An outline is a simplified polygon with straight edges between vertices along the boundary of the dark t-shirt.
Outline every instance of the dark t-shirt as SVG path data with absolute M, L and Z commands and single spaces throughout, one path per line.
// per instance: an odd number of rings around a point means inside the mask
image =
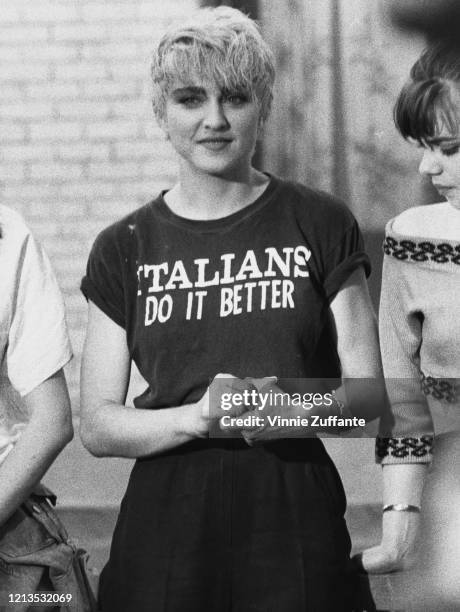
M 272 177 L 266 191 L 251 205 L 227 217 L 209 221 L 190 220 L 174 215 L 161 196 L 101 232 L 92 249 L 82 287 L 83 294 L 126 331 L 129 353 L 149 386 L 135 401 L 135 406 L 145 408 L 162 408 L 197 401 L 217 372 L 225 372 L 240 377 L 278 376 L 285 379 L 339 376 L 339 369 L 334 339 L 329 324 L 329 304 L 351 272 L 361 265 L 370 271 L 358 225 L 348 209 L 329 195 Z

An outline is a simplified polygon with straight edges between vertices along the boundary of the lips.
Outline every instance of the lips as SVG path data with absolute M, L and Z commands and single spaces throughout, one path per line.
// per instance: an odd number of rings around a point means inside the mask
M 208 149 L 214 151 L 218 151 L 223 149 L 227 147 L 232 141 L 231 139 L 227 138 L 206 138 L 198 141 L 199 144 Z
M 198 142 L 200 143 L 225 142 L 229 142 L 233 139 L 229 138 L 219 137 L 216 137 L 212 138 L 206 138 L 200 139 Z

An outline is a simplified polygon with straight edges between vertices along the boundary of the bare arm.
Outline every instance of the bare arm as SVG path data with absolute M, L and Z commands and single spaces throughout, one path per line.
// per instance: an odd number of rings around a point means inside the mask
M 59 370 L 23 398 L 24 406 L 30 416 L 28 424 L 14 447 L 0 466 L 0 525 L 4 522 L 28 496 L 34 487 L 41 479 L 59 453 L 72 438 L 73 434 L 69 399 L 63 370 Z
M 83 356 L 81 376 L 81 435 L 83 443 L 90 452 L 97 456 L 117 456 L 135 458 L 159 453 L 187 442 L 195 438 L 207 437 L 210 419 L 215 418 L 209 408 L 209 394 L 205 393 L 202 399 L 195 403 L 162 409 L 138 409 L 124 405 L 129 381 L 130 361 L 125 330 L 115 323 L 90 301 L 87 333 Z M 246 388 L 250 384 L 241 382 Z
M 381 366 L 376 319 L 373 310 L 363 269 L 359 268 L 352 273 L 333 300 L 330 306 L 337 335 L 337 348 L 342 368 L 342 378 L 348 379 L 344 385 L 352 413 L 372 419 L 378 416 L 385 398 L 385 389 Z M 267 419 L 262 426 L 241 428 L 245 439 L 250 443 L 260 440 L 286 436 L 305 435 L 301 428 L 294 429 L 290 428 L 267 426 Z M 274 406 L 274 413 L 287 416 L 306 416 L 305 411 L 297 404 L 294 408 L 284 405 L 280 407 Z M 321 406 L 317 410 L 326 416 L 330 410 L 327 406 Z M 282 390 L 270 382 L 269 387 L 276 391 Z M 234 427 L 233 431 L 238 431 L 238 427 Z
M 81 375 L 81 435 L 83 443 L 90 452 L 97 456 L 118 456 L 134 458 L 161 452 L 184 443 L 200 435 L 199 426 L 199 412 L 196 405 L 185 405 L 180 407 L 157 410 L 137 409 L 124 405 L 129 381 L 130 363 L 125 330 L 115 323 L 90 301 L 89 306 L 87 332 L 83 355 Z
M 359 564 L 369 573 L 385 573 L 403 569 L 410 560 L 410 554 L 413 550 L 421 516 L 417 512 L 395 511 L 383 512 L 382 539 L 379 545 L 365 550 L 358 558 Z M 388 464 L 383 466 L 383 505 L 400 504 L 407 504 L 420 507 L 422 493 L 428 464 Z
M 330 307 L 335 325 L 337 337 L 337 349 L 341 364 L 343 385 L 338 394 L 343 396 L 351 413 L 370 422 L 381 415 L 386 404 L 386 394 L 381 362 L 376 319 L 370 297 L 363 269 L 358 267 L 349 277 L 331 303 Z
M 363 268 L 360 267 L 351 274 L 331 303 L 330 308 L 332 312 L 337 333 L 337 347 L 342 369 L 342 377 L 382 378 L 382 374 L 376 318 L 371 301 Z

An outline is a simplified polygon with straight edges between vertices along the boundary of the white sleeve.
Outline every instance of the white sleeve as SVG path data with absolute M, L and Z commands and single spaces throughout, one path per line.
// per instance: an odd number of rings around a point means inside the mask
M 8 340 L 6 359 L 8 376 L 11 383 L 22 396 L 26 395 L 62 367 L 71 359 L 72 355 L 66 324 L 63 300 L 48 258 L 40 246 L 29 232 L 24 241 L 17 270 L 15 291 Z
M 377 440 L 377 460 L 383 463 L 398 463 L 429 462 L 431 458 L 431 451 L 433 439 L 433 422 L 427 401 L 421 389 L 420 378 L 420 359 L 419 354 L 422 338 L 423 316 L 411 307 L 412 297 L 411 277 L 406 264 L 385 255 L 382 274 L 382 285 L 379 315 L 379 326 L 382 361 L 390 405 L 390 410 L 381 418 L 379 436 Z

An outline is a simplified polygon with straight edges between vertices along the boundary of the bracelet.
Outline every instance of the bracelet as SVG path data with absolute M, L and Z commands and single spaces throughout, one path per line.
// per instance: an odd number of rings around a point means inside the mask
M 410 512 L 419 513 L 421 509 L 420 508 L 419 506 L 408 504 L 389 504 L 384 506 L 383 507 L 383 512 L 392 511 L 406 512 Z

